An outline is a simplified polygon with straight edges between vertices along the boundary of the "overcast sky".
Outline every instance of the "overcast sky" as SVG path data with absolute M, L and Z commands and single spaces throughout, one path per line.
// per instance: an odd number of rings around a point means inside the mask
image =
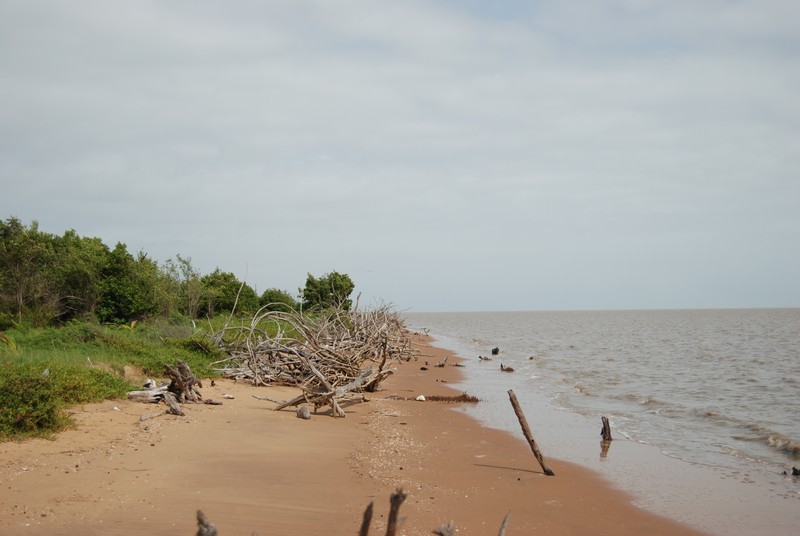
M 70 229 L 145 253 L 162 262 L 180 253 L 205 274 L 218 267 L 248 281 L 259 292 L 274 286 L 295 293 L 309 272 L 318 276 L 333 270 L 351 275 L 364 306 L 383 302 L 411 311 L 609 309 L 800 306 L 800 4 L 797 0 L 373 1 L 21 1 L 0 0 L 0 218 L 17 217 L 56 235 Z

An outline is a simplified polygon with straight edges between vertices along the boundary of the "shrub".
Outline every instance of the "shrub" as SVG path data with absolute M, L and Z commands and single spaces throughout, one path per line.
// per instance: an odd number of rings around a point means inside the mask
M 37 364 L 4 363 L 0 370 L 0 438 L 20 438 L 30 436 L 47 436 L 71 426 L 71 420 L 63 411 L 67 406 L 82 403 L 96 402 L 106 399 L 123 396 L 132 387 L 121 378 L 105 371 L 86 367 L 52 365 L 48 367 Z

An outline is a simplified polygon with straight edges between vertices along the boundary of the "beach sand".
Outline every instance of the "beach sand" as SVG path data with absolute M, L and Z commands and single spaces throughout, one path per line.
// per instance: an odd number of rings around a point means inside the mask
M 405 520 L 398 534 L 423 535 L 452 519 L 459 534 L 496 534 L 505 515 L 510 512 L 506 534 L 689 535 L 702 533 L 634 506 L 632 497 L 614 489 L 597 474 L 543 453 L 556 476 L 544 475 L 523 437 L 483 427 L 448 403 L 414 400 L 418 396 L 462 394 L 449 386 L 460 378 L 455 355 L 431 346 L 427 337 L 413 336 L 421 352 L 419 359 L 398 365 L 398 373 L 385 380 L 380 391 L 368 394 L 369 402 L 346 405 L 347 418 L 335 420 L 327 409 L 307 420 L 298 419 L 293 409 L 273 411 L 274 404 L 251 395 L 287 400 L 297 392 L 291 388 L 260 387 L 220 379 L 201 390 L 204 397 L 224 402 L 222 406 L 184 405 L 185 417 L 166 415 L 140 422 L 139 417 L 163 407 L 113 400 L 72 409 L 78 427 L 60 434 L 52 441 L 40 439 L 0 444 L 0 535 L 196 534 L 196 510 L 201 509 L 222 535 L 358 534 L 364 508 L 373 501 L 375 510 L 370 534 L 384 534 L 391 492 L 400 487 L 409 495 L 399 511 Z M 448 367 L 432 366 L 448 356 Z

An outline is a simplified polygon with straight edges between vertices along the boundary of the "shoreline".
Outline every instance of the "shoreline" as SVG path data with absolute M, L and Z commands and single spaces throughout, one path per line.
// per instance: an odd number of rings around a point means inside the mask
M 459 367 L 433 367 L 447 356 L 449 364 L 460 360 L 453 351 L 431 346 L 431 338 L 412 334 L 412 342 L 420 352 L 418 359 L 397 365 L 398 373 L 386 379 L 378 393 L 368 394 L 369 402 L 346 405 L 347 418 L 334 420 L 326 409 L 308 421 L 296 418 L 294 410 L 272 411 L 273 405 L 251 395 L 290 398 L 297 390 L 277 387 L 259 387 L 223 380 L 202 390 L 204 397 L 225 401 L 223 406 L 185 405 L 186 417 L 164 416 L 140 422 L 139 416 L 153 411 L 154 407 L 127 401 L 110 401 L 73 409 L 78 426 L 50 441 L 39 439 L 0 445 L 0 532 L 11 535 L 196 533 L 195 510 L 201 509 L 222 535 L 318 533 L 321 528 L 332 534 L 357 534 L 365 507 L 375 502 L 371 534 L 384 533 L 390 494 L 400 486 L 408 495 L 399 512 L 406 520 L 398 533 L 406 535 L 425 534 L 452 519 L 461 534 L 496 534 L 505 515 L 510 512 L 506 534 L 673 534 L 698 535 L 702 532 L 634 506 L 633 497 L 612 487 L 601 475 L 543 453 L 556 476 L 545 477 L 522 437 L 484 426 L 456 406 L 413 400 L 419 395 L 461 395 L 455 386 L 463 377 Z M 233 400 L 221 398 L 226 392 L 235 395 Z M 419 370 L 429 360 L 427 371 Z

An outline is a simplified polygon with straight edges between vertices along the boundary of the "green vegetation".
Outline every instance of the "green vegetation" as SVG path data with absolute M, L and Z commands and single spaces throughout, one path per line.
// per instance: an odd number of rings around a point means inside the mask
M 352 302 L 349 298 L 355 288 L 354 284 L 348 275 L 334 271 L 317 278 L 308 273 L 306 283 L 303 293 L 303 310 L 321 310 L 333 307 L 348 311 L 352 306 Z
M 63 410 L 68 406 L 122 396 L 131 386 L 122 378 L 99 369 L 56 364 L 43 369 L 40 365 L 29 363 L 3 363 L 0 373 L 0 439 L 18 439 L 31 436 L 49 437 L 53 433 L 69 427 L 72 423 Z
M 193 335 L 189 324 L 177 324 L 159 321 L 150 324 L 136 323 L 125 326 L 103 325 L 74 321 L 59 327 L 15 327 L 0 336 L 0 439 L 47 436 L 70 425 L 63 409 L 72 405 L 120 397 L 133 388 L 132 380 L 139 381 L 141 376 L 162 376 L 164 364 L 173 364 L 179 359 L 184 360 L 200 376 L 214 376 L 210 364 L 222 356 L 200 333 Z
M 168 318 L 177 316 L 196 319 L 234 311 L 252 314 L 268 302 L 263 302 L 252 287 L 231 273 L 216 269 L 210 274 L 202 275 L 194 268 L 190 258 L 178 255 L 160 265 L 143 251 L 132 255 L 124 243 L 117 243 L 112 250 L 98 238 L 79 237 L 72 229 L 59 236 L 40 231 L 36 221 L 27 226 L 14 217 L 0 222 L 0 330 L 7 329 L 15 323 L 39 326 L 57 325 L 76 319 L 118 324 L 158 317 Z M 295 300 L 286 292 L 290 303 L 296 306 Z
M 223 324 L 247 317 L 248 326 L 258 309 L 292 311 L 302 308 L 310 314 L 336 305 L 350 310 L 354 285 L 349 276 L 335 272 L 317 278 L 309 274 L 300 300 L 286 292 L 272 287 L 259 296 L 254 289 L 233 274 L 216 269 L 208 275 L 199 274 L 188 257 L 177 256 L 160 265 L 143 251 L 133 255 L 122 242 L 111 249 L 98 238 L 79 237 L 72 229 L 59 236 L 41 231 L 35 221 L 27 226 L 13 217 L 0 222 L 0 440 L 50 435 L 71 425 L 64 409 L 72 405 L 119 397 L 135 387 L 129 382 L 140 380 L 131 370 L 150 377 L 162 377 L 164 366 L 183 359 L 199 377 L 214 376 L 211 364 L 223 356 L 205 334 L 217 331 Z M 291 326 L 259 325 L 268 334 L 281 329 L 291 337 L 294 332 Z

